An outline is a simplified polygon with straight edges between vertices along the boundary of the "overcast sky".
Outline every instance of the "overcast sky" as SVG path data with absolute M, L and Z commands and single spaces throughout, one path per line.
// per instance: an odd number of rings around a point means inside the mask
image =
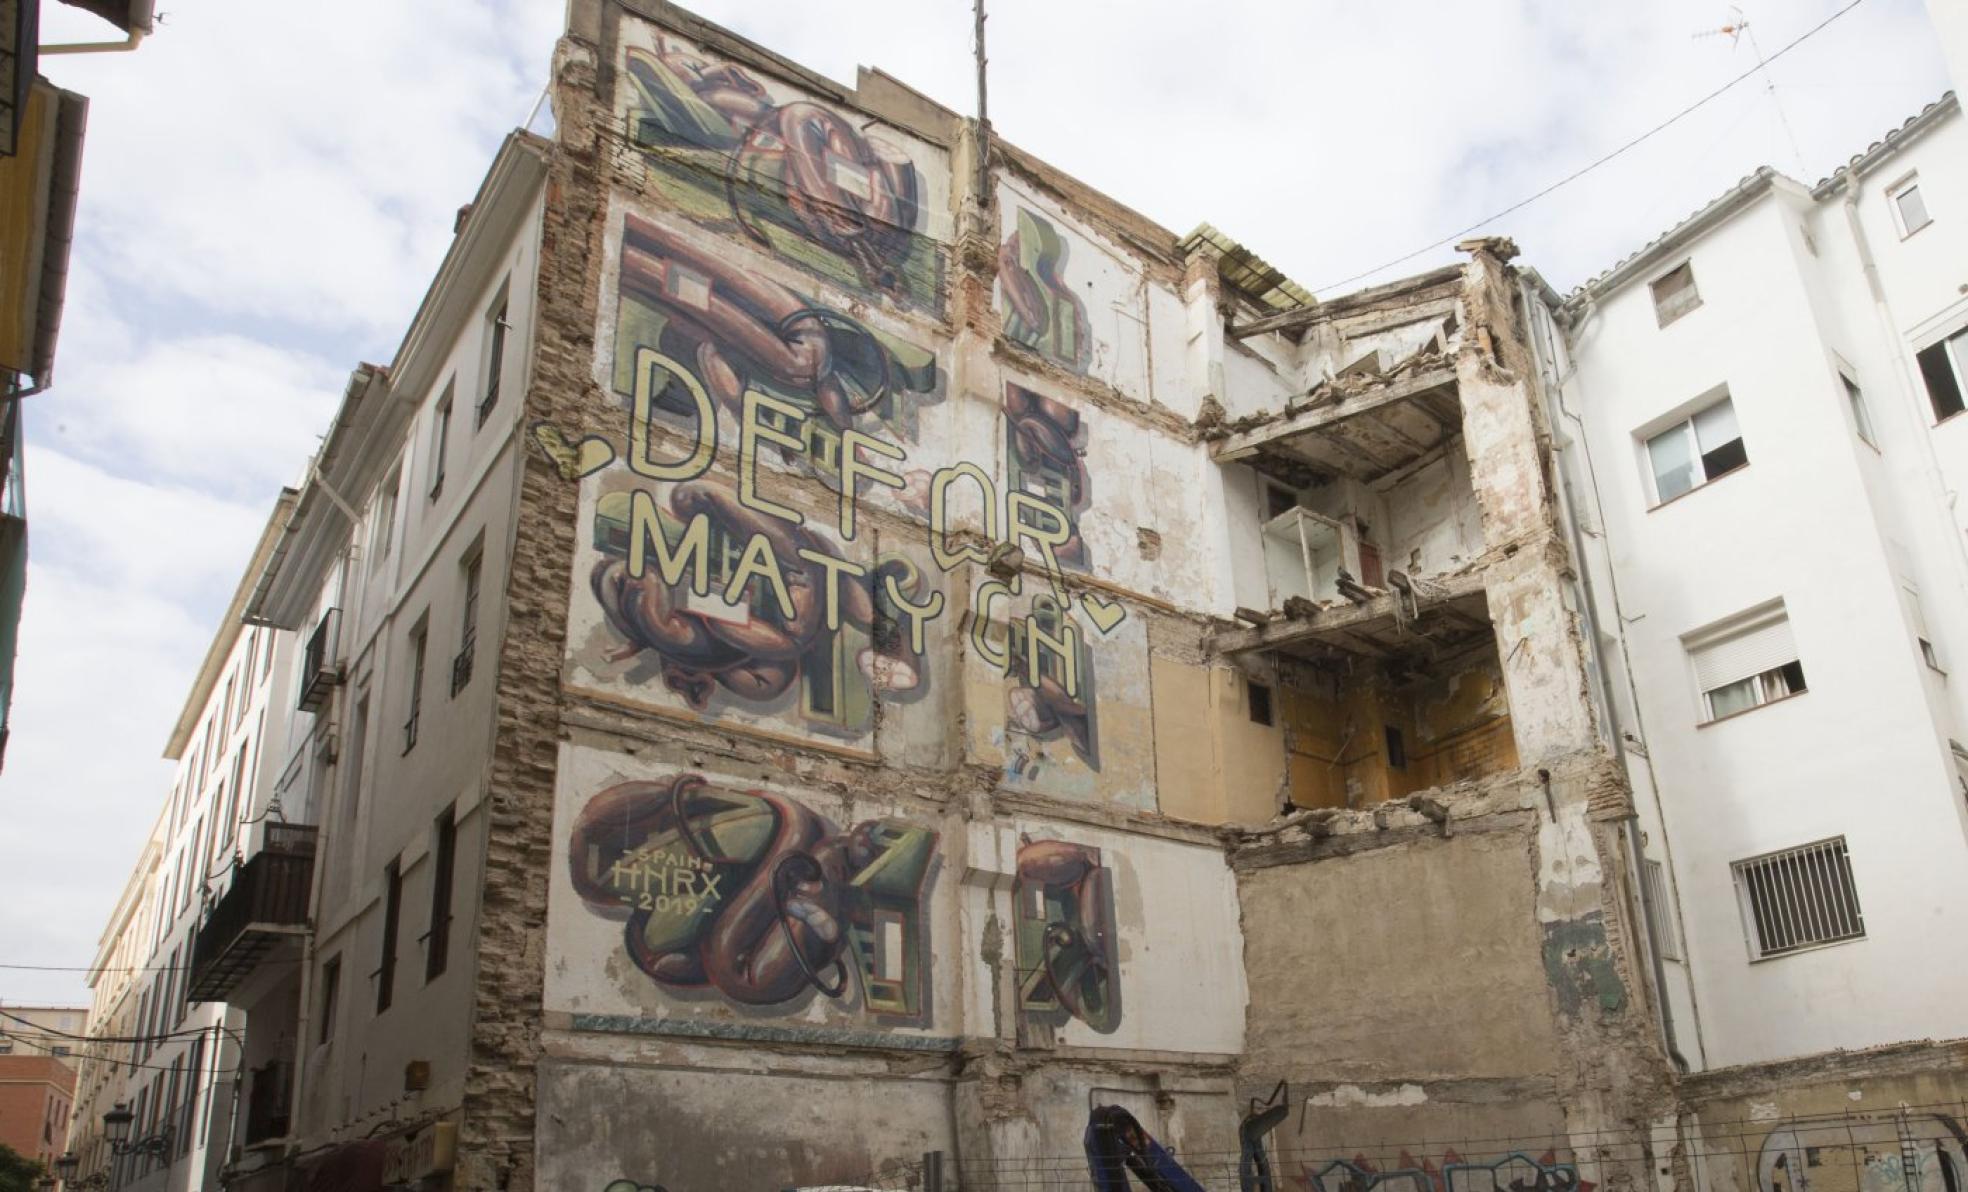
M 297 478 L 355 362 L 387 362 L 501 136 L 524 119 L 544 86 L 562 0 L 348 0 L 332 4 L 161 0 L 165 23 L 136 53 L 43 59 L 44 74 L 91 99 L 80 216 L 53 390 L 28 402 L 29 583 L 0 807 L 0 965 L 86 966 L 170 781 L 162 750 L 202 655 L 281 484 Z M 990 0 L 991 99 L 998 133 L 1180 233 L 1207 220 L 1321 293 L 1516 202 L 1644 132 L 1757 62 L 1749 40 L 1697 35 L 1733 20 L 1729 3 L 1448 0 Z M 1866 0 L 1771 66 L 1775 99 L 1759 78 L 1728 93 L 1642 147 L 1496 224 L 1561 291 L 1613 263 L 1762 163 L 1814 181 L 1946 90 L 1945 70 L 1920 0 Z M 876 65 L 956 109 L 971 111 L 970 6 L 965 0 L 818 0 L 800 5 L 700 0 L 700 13 L 843 82 Z M 1763 52 L 1770 56 L 1849 0 L 1759 0 L 1747 12 Z M 87 1000 L 81 973 L 0 968 L 0 1001 Z M 43 41 L 103 39 L 106 26 L 45 0 Z M 1443 249 L 1352 287 L 1451 260 Z

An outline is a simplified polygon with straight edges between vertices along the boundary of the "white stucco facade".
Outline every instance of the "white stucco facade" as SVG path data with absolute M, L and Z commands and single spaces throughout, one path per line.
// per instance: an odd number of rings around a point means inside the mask
M 1961 245 L 1968 232 L 1968 134 L 1951 96 L 1814 190 L 1764 170 L 1569 300 L 1571 366 L 1561 393 L 1585 452 L 1568 455 L 1592 546 L 1601 642 L 1613 671 L 1629 671 L 1637 714 L 1627 758 L 1641 798 L 1647 856 L 1670 871 L 1686 958 L 1675 958 L 1686 1055 L 1694 1066 L 1724 1066 L 1968 1032 L 1959 986 L 1968 976 L 1968 954 L 1955 945 L 1968 918 L 1968 810 L 1952 743 L 1961 740 L 1963 678 L 1948 673 L 1968 631 L 1960 490 L 1968 419 L 1937 420 L 1913 353 L 1968 323 Z M 1843 839 L 1863 930 L 1856 938 L 1772 949 L 1759 939 L 1751 886 L 1736 865 L 1783 849 Z M 1735 616 L 1780 603 L 1805 688 L 1743 710 L 1703 699 L 1704 653 Z M 1693 417 L 1702 452 L 1730 432 L 1696 417 L 1726 397 L 1747 463 L 1720 454 L 1689 492 L 1658 478 L 1647 442 Z M 1692 272 L 1699 305 L 1661 314 L 1654 284 L 1685 267 Z M 1893 195 L 1917 176 L 1932 220 L 1906 234 Z M 1802 934 L 1853 936 L 1851 921 Z

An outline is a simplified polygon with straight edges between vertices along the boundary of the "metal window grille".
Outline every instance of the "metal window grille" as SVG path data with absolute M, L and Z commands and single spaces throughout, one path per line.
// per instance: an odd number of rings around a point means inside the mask
M 1663 863 L 1650 859 L 1644 859 L 1642 874 L 1642 896 L 1655 927 L 1662 959 L 1677 962 L 1683 960 L 1677 924 L 1672 913 L 1672 903 L 1668 895 L 1667 883 Z
M 1732 867 L 1750 941 L 1759 959 L 1835 942 L 1864 937 L 1865 931 L 1845 839 L 1838 837 L 1735 862 Z

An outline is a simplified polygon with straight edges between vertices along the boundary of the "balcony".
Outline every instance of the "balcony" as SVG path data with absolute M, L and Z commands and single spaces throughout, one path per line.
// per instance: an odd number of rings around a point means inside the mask
M 341 680 L 341 672 L 335 656 L 338 635 L 340 610 L 331 608 L 325 612 L 306 645 L 301 673 L 297 709 L 315 713 L 325 704 L 332 690 Z
M 297 943 L 307 930 L 316 830 L 313 826 L 269 823 L 263 850 L 248 860 L 199 928 L 193 947 L 187 1000 L 194 1003 L 227 1000 L 245 979 L 283 949 Z

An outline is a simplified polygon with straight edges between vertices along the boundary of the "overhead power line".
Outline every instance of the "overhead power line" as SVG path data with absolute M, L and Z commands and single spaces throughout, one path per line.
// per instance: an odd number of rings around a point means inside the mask
M 1541 199 L 1634 149 L 1744 82 L 1765 71 L 1768 64 L 1777 60 L 1862 4 L 1864 0 L 1851 1 L 1808 30 L 1750 68 L 1638 136 L 1538 191 L 1468 226 L 1378 266 L 1350 276 L 1313 287 L 1315 293 L 1350 284 L 1455 242 L 1480 229 Z

